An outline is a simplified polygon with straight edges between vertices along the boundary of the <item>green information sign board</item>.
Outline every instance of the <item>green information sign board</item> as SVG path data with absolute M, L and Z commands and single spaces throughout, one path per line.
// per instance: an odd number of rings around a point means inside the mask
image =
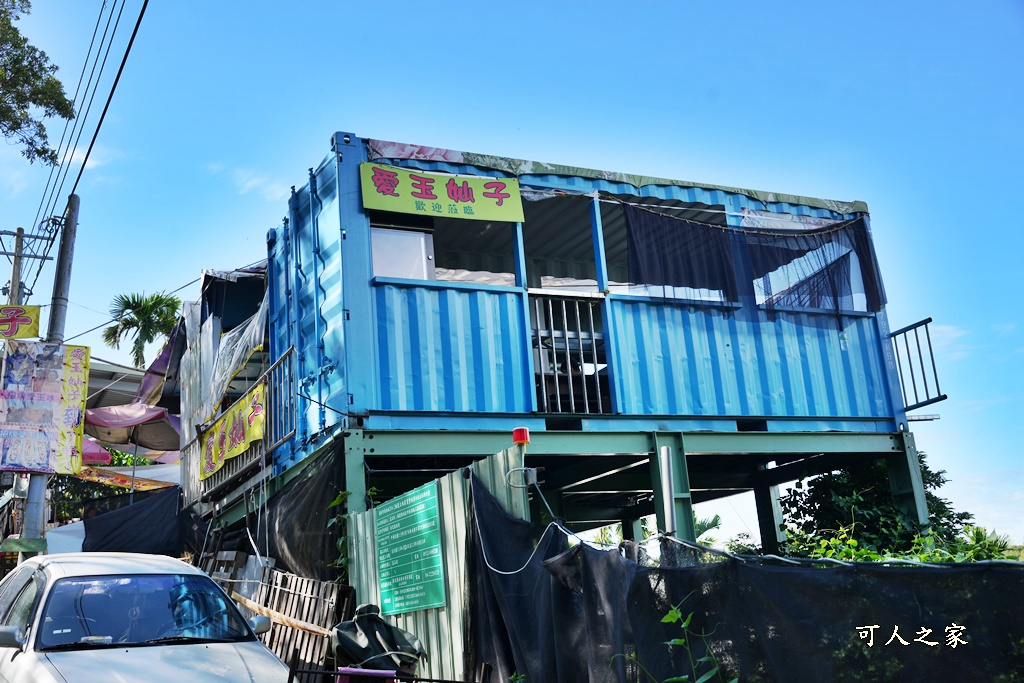
M 382 613 L 388 615 L 445 606 L 445 578 L 441 542 L 437 482 L 432 482 L 393 499 L 375 508 L 379 585 Z

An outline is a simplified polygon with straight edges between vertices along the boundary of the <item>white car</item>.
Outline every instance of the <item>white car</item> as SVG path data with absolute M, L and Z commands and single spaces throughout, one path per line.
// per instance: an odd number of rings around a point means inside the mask
M 147 682 L 201 683 L 210 682 L 266 683 L 288 681 L 288 667 L 255 637 L 271 628 L 269 618 L 258 616 L 247 622 L 226 593 L 202 571 L 170 557 L 122 553 L 74 553 L 38 556 L 21 564 L 0 582 L 0 683 L 98 683 Z

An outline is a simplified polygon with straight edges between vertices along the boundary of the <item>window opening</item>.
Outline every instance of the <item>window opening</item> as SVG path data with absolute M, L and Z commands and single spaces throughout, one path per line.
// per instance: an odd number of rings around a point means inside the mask
M 589 197 L 580 195 L 525 202 L 523 232 L 528 287 L 561 290 L 567 292 L 597 292 L 598 288 Z
M 514 225 L 507 222 L 440 218 L 375 211 L 370 211 L 373 275 L 410 279 L 476 283 L 504 286 L 515 286 L 514 240 Z

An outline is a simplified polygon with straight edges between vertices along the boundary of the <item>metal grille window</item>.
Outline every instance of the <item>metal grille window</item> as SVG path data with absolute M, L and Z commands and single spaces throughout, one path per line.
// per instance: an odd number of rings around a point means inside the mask
M 572 297 L 550 296 L 531 291 L 531 317 L 538 403 L 541 413 L 605 414 L 611 412 L 606 358 L 600 312 L 601 296 L 576 296 Z

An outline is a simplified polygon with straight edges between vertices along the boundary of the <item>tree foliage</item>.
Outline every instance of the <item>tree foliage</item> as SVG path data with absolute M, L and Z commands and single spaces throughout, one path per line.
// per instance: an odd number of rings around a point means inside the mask
M 864 465 L 822 475 L 807 482 L 800 482 L 780 500 L 787 524 L 796 537 L 802 537 L 815 547 L 821 539 L 832 539 L 845 533 L 844 541 L 856 541 L 854 547 L 881 554 L 906 553 L 913 551 L 916 541 L 926 536 L 941 544 L 953 544 L 961 540 L 973 515 L 967 512 L 955 511 L 948 500 L 937 495 L 936 491 L 946 482 L 945 471 L 934 471 L 929 468 L 923 451 L 919 458 L 929 517 L 927 530 L 905 514 L 896 504 L 890 490 L 885 460 L 879 459 Z M 803 555 L 800 542 L 791 550 Z
M 145 363 L 144 352 L 145 345 L 170 334 L 178 320 L 178 311 L 182 303 L 177 297 L 160 292 L 148 296 L 143 293 L 139 294 L 118 295 L 111 304 L 110 313 L 115 323 L 103 331 L 104 342 L 113 348 L 119 348 L 122 337 L 134 337 L 131 350 L 133 363 L 138 367 L 143 367 Z
M 23 14 L 28 14 L 31 9 L 30 0 L 0 0 L 0 131 L 6 139 L 13 140 L 23 147 L 22 153 L 31 163 L 37 159 L 48 165 L 57 164 L 57 151 L 50 147 L 43 120 L 54 116 L 68 120 L 75 117 L 73 102 L 66 97 L 63 86 L 55 75 L 57 67 L 51 63 L 45 53 L 29 43 L 14 24 Z
M 92 503 L 99 507 L 103 506 L 102 500 L 126 494 L 127 490 L 101 483 L 83 480 L 73 475 L 52 475 L 48 482 L 55 520 L 64 521 L 83 517 L 85 510 Z M 150 461 L 144 457 L 108 448 L 111 454 L 110 467 L 129 467 L 135 464 L 140 468 L 151 465 Z M 145 473 L 140 470 L 139 477 L 144 477 Z

